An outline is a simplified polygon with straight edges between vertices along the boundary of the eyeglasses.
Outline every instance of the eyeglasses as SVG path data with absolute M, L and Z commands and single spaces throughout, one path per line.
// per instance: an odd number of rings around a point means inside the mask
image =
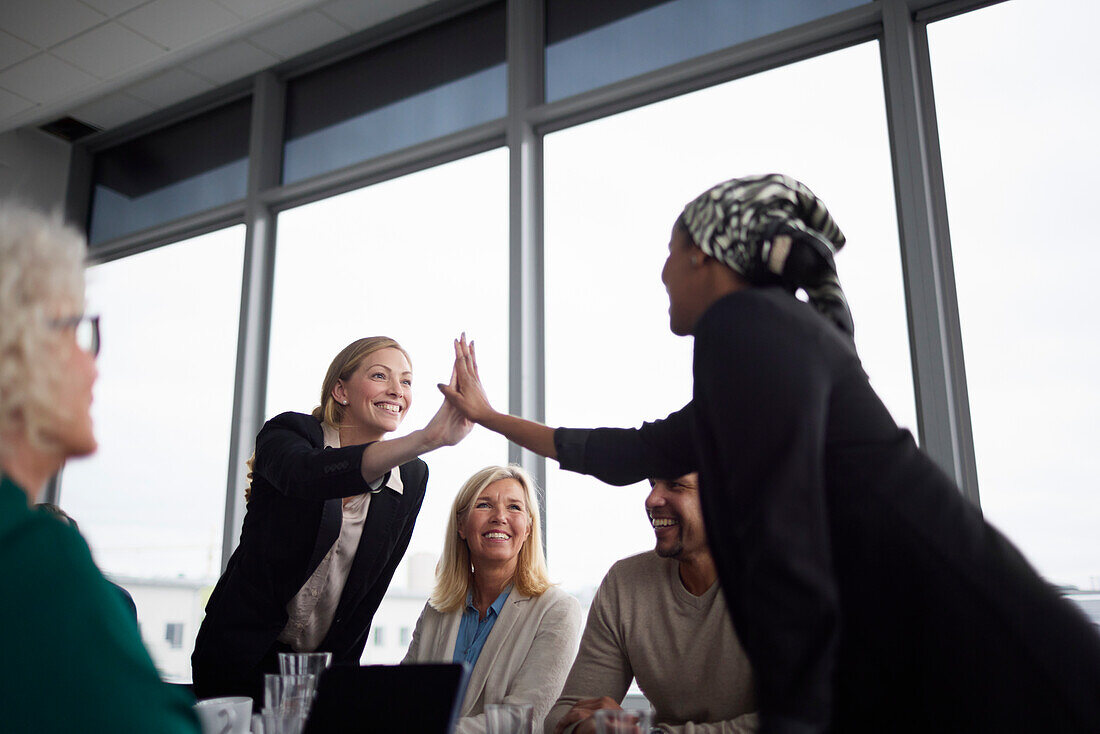
M 61 330 L 74 329 L 77 345 L 83 350 L 89 353 L 94 357 L 98 355 L 100 348 L 99 315 L 77 315 L 75 316 L 52 320 L 49 324 L 54 328 Z

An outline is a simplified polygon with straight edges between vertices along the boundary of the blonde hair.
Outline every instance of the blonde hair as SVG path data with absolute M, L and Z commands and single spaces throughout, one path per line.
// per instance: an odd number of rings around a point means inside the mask
M 312 412 L 313 417 L 336 427 L 341 426 L 345 417 L 346 408 L 337 401 L 332 394 L 337 381 L 349 379 L 368 356 L 382 349 L 391 348 L 399 350 L 412 366 L 411 359 L 406 351 L 394 339 L 383 336 L 375 336 L 356 340 L 348 345 L 338 353 L 329 366 L 321 388 L 320 404 Z
M 0 203 L 0 433 L 21 433 L 36 449 L 51 450 L 57 447 L 52 434 L 56 427 L 76 417 L 68 414 L 52 398 L 66 377 L 58 355 L 65 336 L 50 324 L 53 319 L 82 312 L 84 300 L 84 278 L 85 240 L 77 230 L 64 224 L 59 214 L 48 215 L 12 202 Z M 60 313 L 61 308 L 71 308 L 74 313 Z M 0 443 L 0 458 L 7 449 Z
M 432 607 L 443 614 L 461 609 L 473 582 L 473 571 L 467 542 L 459 537 L 458 529 L 470 507 L 485 488 L 497 481 L 504 479 L 514 479 L 522 488 L 531 530 L 519 553 L 513 582 L 516 590 L 528 597 L 538 597 L 551 586 L 541 539 L 540 516 L 535 482 L 523 468 L 513 463 L 506 466 L 489 466 L 477 472 L 466 481 L 455 497 L 448 521 L 442 556 L 436 568 L 436 584 L 429 601 Z

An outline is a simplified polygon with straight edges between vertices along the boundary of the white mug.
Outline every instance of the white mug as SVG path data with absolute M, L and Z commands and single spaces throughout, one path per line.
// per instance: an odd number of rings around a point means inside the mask
M 198 701 L 193 707 L 200 721 L 202 734 L 249 734 L 252 710 L 252 699 L 248 697 L 224 697 Z

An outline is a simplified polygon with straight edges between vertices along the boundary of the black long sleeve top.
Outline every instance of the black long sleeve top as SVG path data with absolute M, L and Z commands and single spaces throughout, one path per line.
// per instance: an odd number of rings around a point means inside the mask
M 754 667 L 763 732 L 938 731 L 1023 731 L 1033 725 L 1049 731 L 1091 731 L 1100 719 L 1100 652 L 1100 641 L 1079 612 L 1054 594 L 1006 539 L 989 526 L 944 473 L 918 448 L 909 432 L 898 427 L 870 385 L 851 342 L 810 307 L 776 287 L 739 291 L 717 302 L 696 325 L 693 403 L 665 418 L 635 429 L 558 429 L 554 438 L 561 466 L 619 484 L 698 471 L 707 535 L 736 628 Z

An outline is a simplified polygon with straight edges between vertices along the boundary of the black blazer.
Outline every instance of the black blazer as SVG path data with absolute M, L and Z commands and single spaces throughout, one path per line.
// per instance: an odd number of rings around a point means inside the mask
M 320 422 L 308 415 L 286 412 L 267 422 L 257 436 L 251 495 L 239 543 L 209 599 L 192 658 L 196 694 L 200 697 L 235 694 L 257 695 L 278 645 L 277 638 L 288 621 L 287 604 L 306 582 L 337 538 L 342 524 L 342 498 L 370 491 L 359 470 L 365 445 L 326 450 Z M 400 466 L 403 494 L 385 486 L 372 496 L 360 542 L 330 628 L 317 650 L 333 652 L 333 663 L 358 663 L 373 617 L 406 550 L 424 495 L 429 470 L 423 460 L 415 459 Z

